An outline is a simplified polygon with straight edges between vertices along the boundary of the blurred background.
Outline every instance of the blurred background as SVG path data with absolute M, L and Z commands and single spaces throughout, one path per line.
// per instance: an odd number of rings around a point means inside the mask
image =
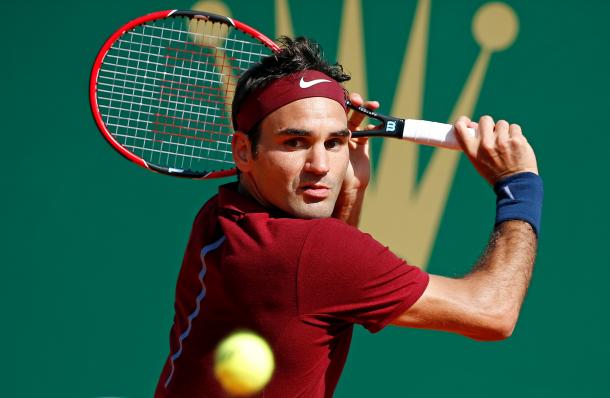
M 155 0 L 30 2 L 6 3 L 2 35 L 6 39 L 0 66 L 3 83 L 0 97 L 2 122 L 1 159 L 0 299 L 2 315 L 0 380 L 6 397 L 151 397 L 168 348 L 175 282 L 194 215 L 222 181 L 188 181 L 153 174 L 124 160 L 105 143 L 92 121 L 88 99 L 89 72 L 98 50 L 111 33 L 136 16 L 167 8 L 224 10 L 272 37 L 282 33 L 311 36 L 321 43 L 330 59 L 339 58 L 354 75 L 354 88 L 381 102 L 383 112 L 447 122 L 458 110 L 476 117 L 487 114 L 521 124 L 537 153 L 546 192 L 540 250 L 533 281 L 517 329 L 508 341 L 484 344 L 444 333 L 389 327 L 374 336 L 357 326 L 350 355 L 335 396 L 461 397 L 610 396 L 609 364 L 610 242 L 608 206 L 610 159 L 606 152 L 610 142 L 607 131 L 610 58 L 609 3 L 599 0 L 573 2 L 509 0 L 499 4 L 476 0 L 331 1 L 163 1 Z M 406 193 L 405 208 L 383 213 L 384 201 L 396 188 L 379 183 L 366 210 L 364 229 L 383 235 L 369 220 L 384 216 L 389 230 L 405 231 L 405 247 L 390 239 L 386 243 L 417 265 L 434 273 L 453 276 L 465 274 L 481 252 L 492 228 L 495 195 L 464 158 L 407 144 L 374 142 L 376 180 L 392 175 L 398 187 L 409 170 L 416 173 L 417 181 Z M 423 180 L 438 185 L 433 196 L 420 201 L 438 203 L 432 209 L 413 201 Z M 391 173 L 383 164 L 384 156 L 404 161 L 404 168 Z M 491 12 L 493 24 L 476 25 L 483 12 Z M 447 169 L 432 169 L 433 160 L 448 159 Z M 412 80 L 402 86 L 411 59 Z M 408 218 L 420 212 L 429 216 Z

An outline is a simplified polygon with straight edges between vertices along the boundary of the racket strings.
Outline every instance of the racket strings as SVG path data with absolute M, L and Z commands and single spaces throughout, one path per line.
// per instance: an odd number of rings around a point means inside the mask
M 103 118 L 113 137 L 118 143 L 147 162 L 163 167 L 205 171 L 230 168 L 233 164 L 230 145 L 232 136 L 231 103 L 239 75 L 272 51 L 248 35 L 228 25 L 184 17 L 172 17 L 147 23 L 125 33 L 115 42 L 106 55 L 98 75 L 97 86 L 98 105 Z

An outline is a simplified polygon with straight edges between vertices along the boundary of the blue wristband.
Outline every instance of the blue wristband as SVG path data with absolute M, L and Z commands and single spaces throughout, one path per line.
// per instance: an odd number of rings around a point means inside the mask
M 494 190 L 497 196 L 496 207 L 496 225 L 507 220 L 520 220 L 528 222 L 533 228 L 536 234 L 539 235 L 543 198 L 543 186 L 542 179 L 536 174 L 529 172 L 525 172 L 512 175 L 495 183 Z

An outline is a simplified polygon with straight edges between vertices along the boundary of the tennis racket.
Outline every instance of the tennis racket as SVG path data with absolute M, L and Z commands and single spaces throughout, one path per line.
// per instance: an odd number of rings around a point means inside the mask
M 112 34 L 102 47 L 95 60 L 90 79 L 90 104 L 95 121 L 103 136 L 114 149 L 129 160 L 152 171 L 174 176 L 201 179 L 224 177 L 235 174 L 231 148 L 232 130 L 231 105 L 237 82 L 240 76 L 253 65 L 280 49 L 273 41 L 251 27 L 232 18 L 199 11 L 166 10 L 149 14 L 131 21 Z M 400 119 L 381 115 L 365 108 L 351 106 L 356 110 L 382 122 L 381 126 L 373 130 L 354 132 L 353 136 L 388 136 L 402 138 L 429 145 L 459 149 L 452 126 L 444 124 Z

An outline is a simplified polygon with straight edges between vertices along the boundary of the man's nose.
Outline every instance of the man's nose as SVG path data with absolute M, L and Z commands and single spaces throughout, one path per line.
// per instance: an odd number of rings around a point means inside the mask
M 328 153 L 324 145 L 315 145 L 311 147 L 307 157 L 305 167 L 305 171 L 315 174 L 326 174 L 329 170 Z

